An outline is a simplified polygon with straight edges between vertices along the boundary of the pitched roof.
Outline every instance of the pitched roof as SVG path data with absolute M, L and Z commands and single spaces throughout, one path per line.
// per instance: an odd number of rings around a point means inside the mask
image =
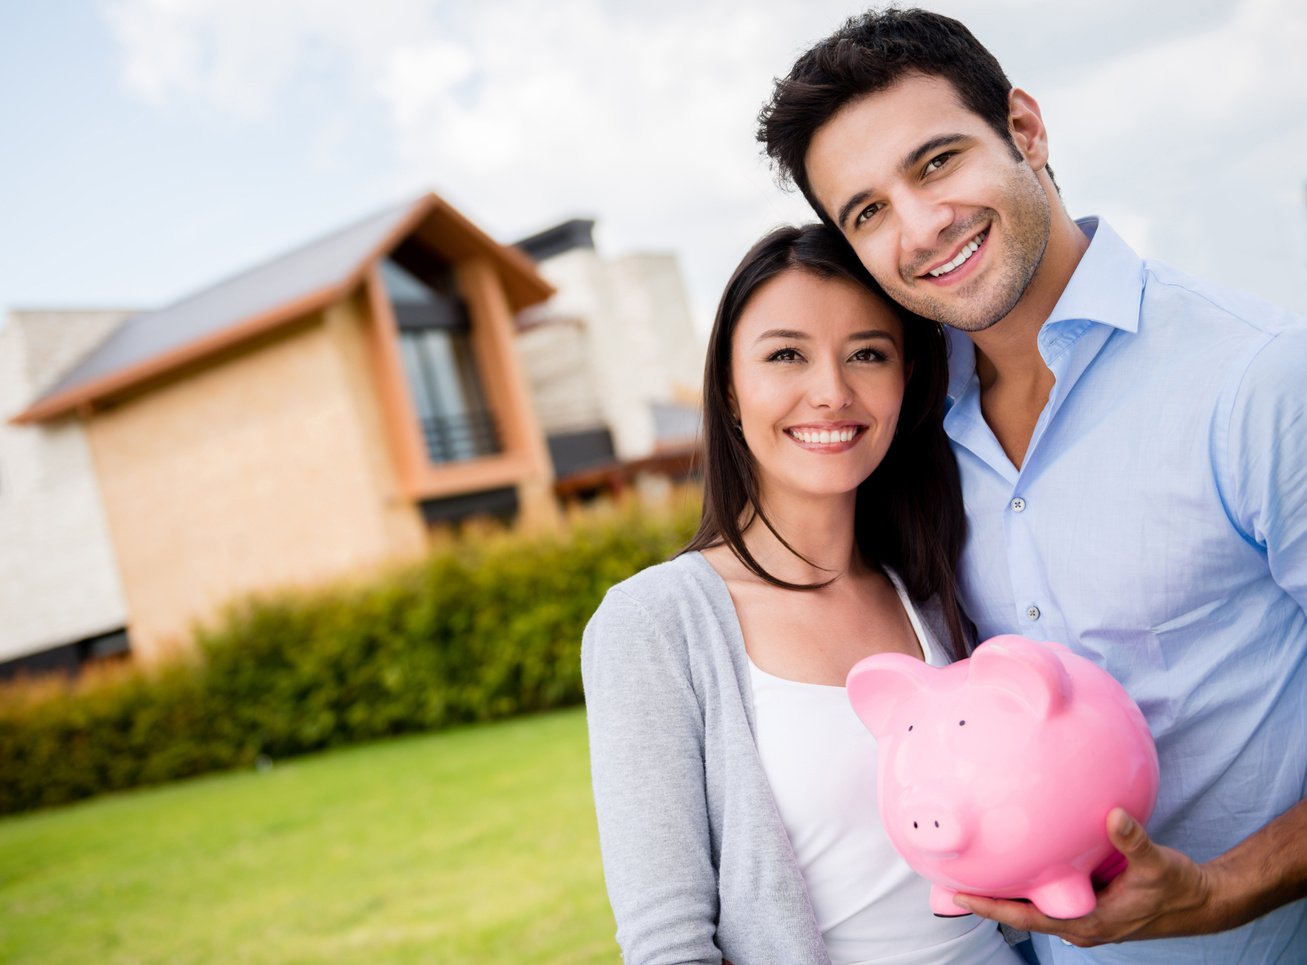
M 523 253 L 497 243 L 433 193 L 392 207 L 166 306 L 130 317 L 97 348 L 11 421 L 22 423 L 52 419 L 292 322 L 349 294 L 362 280 L 369 267 L 415 231 L 438 253 L 454 261 L 474 254 L 491 257 L 503 280 L 510 305 L 515 310 L 544 299 L 553 292 Z

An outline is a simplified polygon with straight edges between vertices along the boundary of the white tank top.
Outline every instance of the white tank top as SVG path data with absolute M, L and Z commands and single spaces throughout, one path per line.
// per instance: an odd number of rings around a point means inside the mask
M 889 842 L 880 819 L 876 790 L 876 742 L 852 709 L 843 687 L 796 682 L 765 673 L 750 662 L 757 746 L 763 766 L 800 867 L 832 965 L 857 965 L 870 962 L 898 965 L 1006 965 L 1020 961 L 991 922 L 976 917 L 938 918 L 928 908 L 929 884 L 911 870 Z M 929 665 L 946 665 L 944 653 L 923 626 L 898 577 L 890 574 Z

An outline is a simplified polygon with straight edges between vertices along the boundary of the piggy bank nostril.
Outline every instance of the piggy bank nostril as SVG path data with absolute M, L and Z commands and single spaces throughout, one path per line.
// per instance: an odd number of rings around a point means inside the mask
M 940 826 L 938 821 L 935 821 L 934 823 L 934 827 L 938 829 Z

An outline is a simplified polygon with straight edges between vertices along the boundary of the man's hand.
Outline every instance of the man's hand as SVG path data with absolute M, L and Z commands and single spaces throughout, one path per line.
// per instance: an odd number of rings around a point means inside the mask
M 1117 808 L 1108 815 L 1107 832 L 1114 846 L 1126 857 L 1129 866 L 1099 893 L 1096 910 L 1083 918 L 1065 920 L 1049 918 L 1028 903 L 963 895 L 955 897 L 956 904 L 981 916 L 1023 930 L 1049 934 L 1081 947 L 1124 941 L 1210 933 L 1238 925 L 1217 911 L 1217 888 L 1211 870 L 1175 850 L 1153 843 L 1143 828 L 1123 810 Z

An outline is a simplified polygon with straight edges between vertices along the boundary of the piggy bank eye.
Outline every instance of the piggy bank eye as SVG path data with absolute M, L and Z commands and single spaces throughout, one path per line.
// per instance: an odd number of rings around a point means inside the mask
M 959 722 L 959 726 L 965 726 L 966 724 L 966 720 L 960 720 Z
M 910 724 L 907 729 L 909 732 L 913 731 L 914 727 L 915 726 Z

